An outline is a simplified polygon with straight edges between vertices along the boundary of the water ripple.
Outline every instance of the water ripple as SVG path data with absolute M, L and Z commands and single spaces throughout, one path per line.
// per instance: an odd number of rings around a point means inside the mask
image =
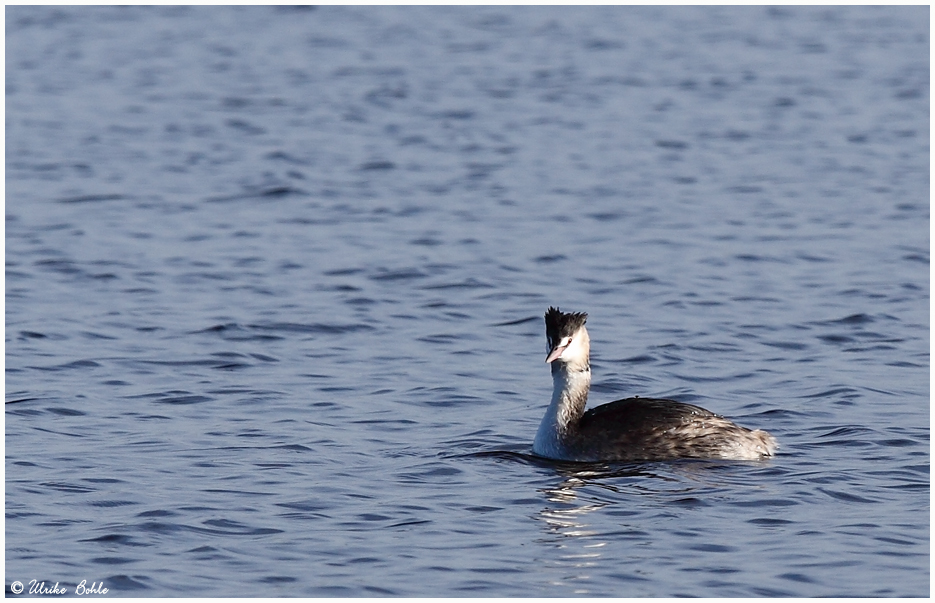
M 929 355 L 929 20 L 926 6 L 810 6 L 134 7 L 11 6 L 7 9 L 6 340 L 6 570 L 11 582 L 102 580 L 112 596 L 706 596 L 921 596 L 929 593 L 930 386 Z M 626 395 L 662 396 L 699 404 L 779 438 L 780 452 L 765 462 L 563 463 L 532 456 L 530 446 L 551 394 L 541 314 L 550 305 L 589 312 L 594 378 L 591 405 Z

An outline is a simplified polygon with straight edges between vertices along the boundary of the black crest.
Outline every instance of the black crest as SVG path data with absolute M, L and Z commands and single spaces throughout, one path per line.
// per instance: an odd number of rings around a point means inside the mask
M 587 313 L 582 312 L 576 313 L 563 313 L 558 308 L 550 307 L 545 315 L 546 332 L 548 343 L 550 349 L 562 339 L 571 336 L 586 323 Z

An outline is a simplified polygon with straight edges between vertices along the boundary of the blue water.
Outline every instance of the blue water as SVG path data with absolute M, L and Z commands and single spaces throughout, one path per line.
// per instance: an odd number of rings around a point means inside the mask
M 929 594 L 929 7 L 473 7 L 174 8 L 7 7 L 6 12 L 6 585 L 103 583 L 110 596 L 573 596 L 925 596 Z M 542 316 L 549 305 L 590 313 L 594 405 L 635 394 L 692 402 L 778 437 L 781 453 L 770 461 L 565 465 L 531 457 L 531 442 L 551 392 Z

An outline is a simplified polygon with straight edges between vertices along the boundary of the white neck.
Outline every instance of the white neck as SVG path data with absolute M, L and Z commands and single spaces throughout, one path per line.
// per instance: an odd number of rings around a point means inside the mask
M 583 414 L 586 406 L 591 380 L 590 368 L 587 363 L 571 365 L 556 359 L 552 365 L 553 385 L 552 399 L 539 427 L 533 445 L 533 453 L 548 458 L 562 458 L 566 440 L 569 434 Z

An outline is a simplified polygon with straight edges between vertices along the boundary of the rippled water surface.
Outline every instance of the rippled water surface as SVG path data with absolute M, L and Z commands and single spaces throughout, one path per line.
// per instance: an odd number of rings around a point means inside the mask
M 6 18 L 6 582 L 104 582 L 110 595 L 701 596 L 929 594 L 929 8 L 923 7 L 539 8 L 477 7 L 170 8 L 8 7 Z M 783 446 L 778 457 L 763 463 L 687 462 L 598 465 L 555 464 L 531 457 L 531 442 L 550 395 L 542 316 L 548 305 L 589 312 L 594 380 L 591 405 L 630 395 L 676 397 L 773 433 Z

